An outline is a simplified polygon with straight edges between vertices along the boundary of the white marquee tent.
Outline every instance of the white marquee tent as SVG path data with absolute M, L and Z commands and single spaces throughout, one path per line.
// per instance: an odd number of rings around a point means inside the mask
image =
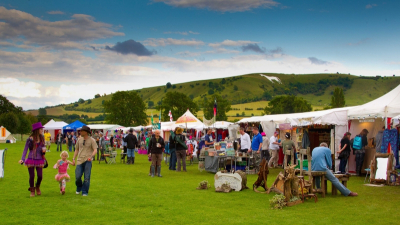
M 6 143 L 8 139 L 10 142 L 11 143 L 16 143 L 16 139 L 5 127 L 1 126 L 0 129 L 0 143 Z
M 68 125 L 68 124 L 62 121 L 57 121 L 57 122 L 52 119 L 49 122 L 44 125 L 44 130 L 48 130 L 48 131 L 51 135 L 51 141 L 53 142 L 55 141 L 55 137 L 60 131 L 62 134 L 63 128 L 63 127 Z

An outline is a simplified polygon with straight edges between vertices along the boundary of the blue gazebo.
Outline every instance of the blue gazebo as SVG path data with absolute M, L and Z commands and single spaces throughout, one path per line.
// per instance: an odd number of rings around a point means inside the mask
M 63 127 L 63 133 L 67 132 L 71 132 L 72 131 L 76 132 L 77 130 L 78 129 L 85 125 L 87 125 L 83 123 L 78 120 L 77 120 L 72 123 Z

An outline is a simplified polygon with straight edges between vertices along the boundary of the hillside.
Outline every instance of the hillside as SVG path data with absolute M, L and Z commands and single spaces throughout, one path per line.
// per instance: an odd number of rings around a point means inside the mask
M 275 81 L 271 81 L 265 77 L 258 74 L 251 74 L 218 79 L 196 81 L 178 84 L 174 84 L 168 89 L 166 85 L 136 90 L 146 103 L 152 101 L 155 107 L 167 91 L 175 91 L 184 93 L 198 102 L 205 98 L 210 97 L 213 93 L 217 93 L 223 96 L 234 104 L 232 108 L 244 108 L 241 104 L 253 102 L 252 106 L 257 106 L 256 102 L 260 102 L 259 107 L 264 107 L 269 99 L 274 96 L 289 94 L 293 94 L 304 98 L 312 104 L 314 108 L 322 108 L 330 104 L 331 94 L 335 87 L 338 86 L 344 89 L 347 107 L 365 103 L 381 96 L 400 84 L 400 77 L 361 77 L 344 74 L 316 74 L 302 75 L 272 74 L 264 73 L 264 75 L 278 78 L 282 83 Z M 71 114 L 75 113 L 79 115 L 84 114 L 92 117 L 102 114 L 103 110 L 102 106 L 102 102 L 111 99 L 112 94 L 92 99 L 90 104 L 87 99 L 83 104 L 77 102 L 66 105 L 54 107 L 47 107 L 47 114 L 56 116 L 64 114 Z M 261 111 L 256 111 L 257 107 L 253 107 L 253 112 L 246 112 L 246 116 L 257 115 L 261 115 Z M 235 116 L 238 111 L 231 111 L 228 116 Z M 149 109 L 148 114 L 152 111 L 156 114 L 156 110 Z M 30 113 L 37 115 L 37 111 L 34 110 Z

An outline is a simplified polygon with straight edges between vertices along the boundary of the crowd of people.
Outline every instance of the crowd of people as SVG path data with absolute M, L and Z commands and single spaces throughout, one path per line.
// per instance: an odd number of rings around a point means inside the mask
M 212 130 L 209 129 L 199 143 L 191 137 L 185 135 L 182 128 L 177 127 L 166 142 L 160 134 L 160 130 L 155 130 L 154 133 L 149 132 L 138 135 L 131 129 L 125 133 L 120 130 L 110 137 L 110 142 L 123 150 L 122 158 L 127 157 L 127 164 L 135 164 L 135 152 L 137 148 L 147 149 L 149 159 L 151 163 L 149 176 L 154 177 L 161 177 L 161 164 L 166 148 L 170 156 L 169 169 L 178 172 L 187 172 L 186 165 L 186 157 L 198 154 L 203 147 L 213 147 L 216 142 L 213 137 Z M 74 132 L 67 132 L 64 137 L 60 132 L 55 139 L 61 159 L 57 161 L 53 168 L 58 169 L 58 174 L 54 177 L 59 184 L 61 194 L 65 194 L 66 183 L 71 179 L 66 170 L 70 165 L 76 166 L 75 173 L 76 194 L 88 195 L 89 191 L 92 163 L 95 159 L 102 160 L 100 152 L 104 152 L 106 145 L 106 139 L 102 132 L 94 131 L 93 136 L 89 127 L 83 126 L 76 137 Z M 278 168 L 278 152 L 281 147 L 284 152 L 288 150 L 295 152 L 296 148 L 294 143 L 290 138 L 290 133 L 285 133 L 285 139 L 281 142 L 278 138 L 279 133 L 275 132 L 269 139 L 264 132 L 260 133 L 258 127 L 252 127 L 253 136 L 252 141 L 244 128 L 240 128 L 239 152 L 252 155 L 252 166 L 257 167 L 262 159 L 266 159 L 270 168 Z M 41 195 L 40 187 L 43 176 L 42 168 L 48 165 L 45 154 L 50 151 L 51 136 L 39 122 L 32 125 L 32 134 L 27 140 L 20 162 L 28 167 L 29 177 L 29 190 L 32 196 Z M 367 130 L 364 130 L 351 141 L 351 134 L 347 132 L 341 142 L 339 151 L 340 165 L 340 172 L 345 173 L 346 164 L 351 151 L 356 155 L 357 171 L 359 174 L 365 152 Z M 338 182 L 331 170 L 332 165 L 331 152 L 326 143 L 322 143 L 320 147 L 314 149 L 312 153 L 313 159 L 312 170 L 317 171 L 323 171 L 327 173 L 327 179 L 331 181 L 344 196 L 356 196 L 357 194 L 350 191 Z M 68 147 L 68 151 L 62 151 L 62 145 L 64 141 Z M 68 152 L 74 152 L 72 161 L 68 160 L 69 156 Z M 38 178 L 35 184 L 35 169 Z M 355 148 L 360 141 L 361 148 Z M 290 156 L 286 162 L 291 163 Z

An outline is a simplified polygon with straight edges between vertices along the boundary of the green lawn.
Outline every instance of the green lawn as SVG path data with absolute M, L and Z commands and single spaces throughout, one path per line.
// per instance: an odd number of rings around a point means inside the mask
M 162 167 L 163 178 L 152 178 L 148 177 L 149 163 L 146 156 L 137 156 L 135 165 L 123 165 L 119 163 L 112 165 L 99 164 L 95 162 L 92 169 L 92 175 L 89 196 L 85 197 L 75 194 L 75 186 L 73 181 L 68 182 L 65 196 L 60 195 L 58 185 L 54 178 L 57 171 L 51 168 L 59 157 L 53 144 L 51 152 L 47 154 L 50 166 L 44 170 L 44 177 L 41 189 L 42 196 L 30 198 L 28 190 L 28 173 L 26 168 L 17 163 L 21 155 L 25 143 L 19 142 L 15 144 L 0 144 L 0 149 L 9 148 L 5 165 L 5 178 L 0 181 L 0 217 L 1 224 L 132 224 L 308 224 L 396 224 L 399 219 L 397 207 L 400 201 L 400 187 L 368 187 L 363 185 L 364 178 L 358 177 L 352 177 L 348 185 L 351 190 L 360 193 L 358 197 L 331 196 L 329 192 L 326 198 L 319 197 L 318 203 L 309 200 L 303 204 L 281 210 L 271 210 L 268 201 L 273 197 L 273 193 L 267 195 L 254 192 L 250 189 L 239 192 L 225 193 L 215 193 L 213 185 L 214 175 L 206 172 L 199 172 L 196 165 L 188 166 L 188 173 L 179 173 L 168 171 L 166 165 Z M 204 179 L 211 182 L 212 186 L 211 190 L 196 190 L 197 184 Z M 272 185 L 273 181 L 280 170 L 273 168 L 268 178 L 268 186 Z M 251 187 L 257 175 L 248 175 L 248 186 Z M 74 166 L 68 172 L 74 181 Z

